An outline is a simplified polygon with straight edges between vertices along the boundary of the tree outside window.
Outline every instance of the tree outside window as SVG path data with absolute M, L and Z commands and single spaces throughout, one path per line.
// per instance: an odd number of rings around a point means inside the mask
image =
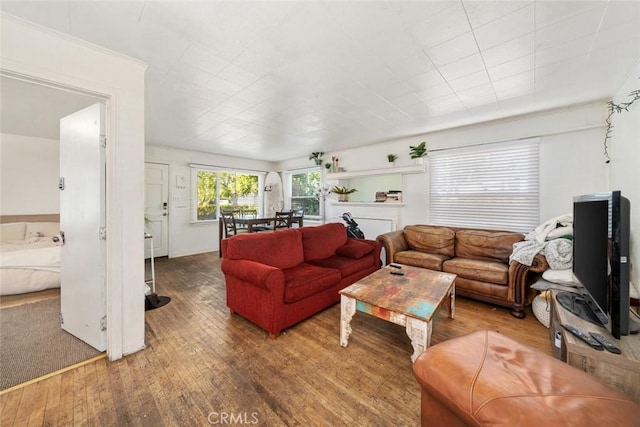
M 303 209 L 306 215 L 313 216 L 320 216 L 320 202 L 315 196 L 315 191 L 321 184 L 321 171 L 314 171 L 310 172 L 296 173 L 291 175 L 291 208 L 293 211 Z
M 198 170 L 196 174 L 197 178 L 197 204 L 196 221 L 203 221 L 214 220 L 218 218 L 220 210 L 229 209 L 237 209 L 256 213 L 260 211 L 261 199 L 259 188 L 259 176 L 254 174 L 237 174 L 233 172 Z

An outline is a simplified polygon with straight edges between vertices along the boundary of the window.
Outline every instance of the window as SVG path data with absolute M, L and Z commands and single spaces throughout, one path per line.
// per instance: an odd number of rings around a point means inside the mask
M 321 215 L 320 208 L 320 203 L 315 194 L 316 189 L 321 186 L 321 173 L 318 169 L 312 171 L 296 172 L 291 174 L 291 197 L 290 202 L 292 210 L 298 210 L 303 209 L 306 216 L 315 216 L 319 217 Z
M 521 141 L 430 152 L 430 222 L 434 224 L 481 228 L 500 229 L 527 232 L 535 228 L 539 223 L 539 145 L 537 138 Z
M 237 173 L 233 171 L 229 171 L 200 168 L 192 168 L 192 174 L 193 182 L 197 182 L 193 191 L 194 204 L 193 221 L 209 221 L 217 219 L 221 210 L 232 209 L 251 211 L 257 213 L 261 211 L 262 201 L 262 195 L 260 183 L 263 175 L 255 173 Z

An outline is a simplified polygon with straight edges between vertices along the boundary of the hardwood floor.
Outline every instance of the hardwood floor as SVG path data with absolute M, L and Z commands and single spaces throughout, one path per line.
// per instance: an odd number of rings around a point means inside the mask
M 410 359 L 412 348 L 403 328 L 357 312 L 352 321 L 353 332 L 346 348 L 339 346 L 339 303 L 286 331 L 276 340 L 269 339 L 266 332 L 237 315 L 230 315 L 225 302 L 225 289 L 217 252 L 173 259 L 155 259 L 157 293 L 173 298 L 168 305 L 146 313 L 146 349 L 115 362 L 100 360 L 0 396 L 0 425 L 40 425 L 175 426 L 221 424 L 292 425 L 370 425 L 417 426 L 420 418 L 419 387 L 413 375 Z M 448 319 L 444 308 L 434 321 L 433 344 L 480 329 L 492 329 L 551 354 L 547 331 L 527 308 L 527 318 L 520 320 L 513 318 L 506 309 L 462 298 L 456 298 L 456 319 Z

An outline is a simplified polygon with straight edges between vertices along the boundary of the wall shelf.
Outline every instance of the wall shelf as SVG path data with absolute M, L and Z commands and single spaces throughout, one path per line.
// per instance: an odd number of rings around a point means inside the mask
M 326 173 L 325 178 L 328 180 L 337 180 L 357 177 L 374 176 L 383 175 L 402 174 L 400 175 L 408 174 L 425 173 L 426 169 L 424 164 L 417 164 L 419 165 L 414 165 L 376 169 L 353 171 L 349 171 L 334 173 Z

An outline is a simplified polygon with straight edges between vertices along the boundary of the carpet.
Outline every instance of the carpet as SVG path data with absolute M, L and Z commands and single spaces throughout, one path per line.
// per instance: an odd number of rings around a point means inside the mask
M 59 322 L 60 298 L 51 298 L 44 300 L 0 309 L 0 391 L 53 372 L 63 369 L 94 357 L 102 353 L 62 329 Z

